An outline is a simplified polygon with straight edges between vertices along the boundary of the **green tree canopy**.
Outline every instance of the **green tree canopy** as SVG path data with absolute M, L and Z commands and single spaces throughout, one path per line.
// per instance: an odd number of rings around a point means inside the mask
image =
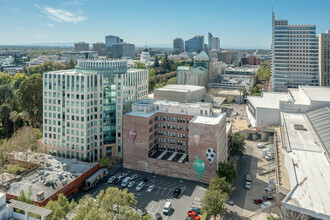
M 4 85 L 0 85 L 0 105 L 1 105 L 5 102 L 7 98 L 13 98 L 14 94 L 14 93 L 13 89 L 11 85 L 6 84 Z
M 171 69 L 171 62 L 168 57 L 167 52 L 165 52 L 165 56 L 162 60 L 161 65 L 161 67 L 168 71 L 172 70 Z
M 259 79 L 267 81 L 269 81 L 271 77 L 270 66 L 270 60 L 266 60 L 266 61 L 262 63 L 258 71 L 257 70 L 257 75 Z
M 49 219 L 54 220 L 61 219 L 65 219 L 65 216 L 77 206 L 76 202 L 74 202 L 73 198 L 71 202 L 70 203 L 67 197 L 62 194 L 59 194 L 58 199 L 55 201 L 49 201 L 45 207 L 45 208 L 49 209 L 53 211 L 51 215 L 46 218 Z
M 139 61 L 134 63 L 134 68 L 137 69 L 146 69 L 145 64 Z
M 225 180 L 229 183 L 233 183 L 233 181 L 237 179 L 237 174 L 236 170 L 235 163 L 232 162 L 230 163 L 219 162 L 218 165 L 217 176 L 220 178 L 225 177 Z
M 155 69 L 156 68 L 160 66 L 159 61 L 159 59 L 157 55 L 155 56 L 154 65 Z
M 212 178 L 210 184 L 204 196 L 201 201 L 202 207 L 202 211 L 207 213 L 207 216 L 211 217 L 211 216 L 215 217 L 219 216 L 219 215 L 223 217 L 225 214 L 226 210 L 225 205 L 226 201 L 229 197 L 229 196 L 232 192 L 233 189 L 227 181 L 226 183 L 225 177 L 221 178 Z
M 11 76 L 5 73 L 0 73 L 0 85 L 11 84 L 13 80 Z
M 244 135 L 239 132 L 235 132 L 237 133 L 232 133 L 231 136 L 230 154 L 232 156 L 243 156 L 246 150 L 245 147 L 245 141 L 244 143 L 245 138 Z

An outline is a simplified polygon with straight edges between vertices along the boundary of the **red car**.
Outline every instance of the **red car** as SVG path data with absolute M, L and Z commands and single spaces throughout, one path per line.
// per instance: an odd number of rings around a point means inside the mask
M 254 203 L 256 204 L 260 204 L 263 203 L 263 199 L 254 199 Z
M 200 220 L 200 216 L 194 211 L 189 211 L 188 210 L 187 215 L 195 220 Z

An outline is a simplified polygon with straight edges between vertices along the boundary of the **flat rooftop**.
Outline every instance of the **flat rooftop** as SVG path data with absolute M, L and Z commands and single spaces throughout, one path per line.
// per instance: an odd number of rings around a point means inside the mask
M 268 108 L 273 108 L 279 109 L 279 105 L 280 101 L 288 101 L 290 98 L 288 94 L 289 93 L 275 92 L 264 92 L 263 91 L 262 96 L 248 96 L 248 99 L 250 103 L 252 103 L 255 107 Z
M 218 92 L 218 95 L 242 95 L 243 97 L 243 93 L 238 91 L 239 90 L 222 90 Z
M 40 191 L 44 191 L 44 198 L 47 198 L 89 170 L 98 163 L 89 163 L 78 161 L 74 159 L 68 159 L 56 157 L 50 155 L 42 154 L 33 154 L 28 156 L 28 162 L 39 163 L 41 166 L 36 170 L 28 175 L 23 177 L 21 181 L 11 183 L 9 188 L 6 192 L 14 195 L 19 196 L 22 189 L 26 194 L 29 190 L 29 187 L 32 186 L 32 194 L 31 199 L 36 200 L 36 196 Z M 26 157 L 22 153 L 17 153 L 18 158 L 22 159 Z
M 191 119 L 189 123 L 195 123 L 211 125 L 215 125 L 219 124 L 221 120 L 225 117 L 225 114 L 214 114 L 211 116 L 196 116 L 192 119 Z
M 314 101 L 330 101 L 330 87 L 308 86 L 301 86 L 300 88 L 304 91 L 309 98 Z
M 185 92 L 203 90 L 206 88 L 202 86 L 187 85 L 171 84 L 169 85 L 167 85 L 161 88 L 157 88 L 156 90 L 161 91 L 172 91 Z
M 322 148 L 311 126 L 306 118 L 306 115 L 302 114 L 295 114 L 283 113 L 287 130 L 288 140 L 291 147 L 291 152 L 284 152 L 293 160 L 295 172 L 289 172 L 290 177 L 291 189 L 292 190 L 288 195 L 286 203 L 300 209 L 302 209 L 312 216 L 324 219 L 324 215 L 330 217 L 330 170 L 328 161 L 327 161 Z M 297 125 L 302 125 L 305 130 L 297 129 Z

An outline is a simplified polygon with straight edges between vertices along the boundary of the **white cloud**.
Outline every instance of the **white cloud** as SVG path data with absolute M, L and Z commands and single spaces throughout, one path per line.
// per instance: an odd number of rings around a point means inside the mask
M 46 25 L 50 27 L 51 27 L 55 26 L 54 25 L 50 23 L 48 24 Z
M 82 4 L 78 1 L 73 1 L 69 2 L 65 2 L 64 5 L 77 5 Z
M 54 21 L 59 22 L 66 22 L 75 23 L 80 22 L 86 20 L 86 17 L 82 16 L 81 14 L 84 12 L 80 11 L 76 12 L 78 13 L 74 13 L 64 9 L 59 9 L 48 7 L 41 7 L 37 5 L 34 6 L 38 8 L 44 13 L 51 19 Z

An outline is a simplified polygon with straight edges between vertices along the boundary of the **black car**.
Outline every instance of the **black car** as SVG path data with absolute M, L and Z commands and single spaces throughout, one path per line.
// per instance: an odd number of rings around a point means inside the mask
M 144 209 L 140 211 L 141 216 L 146 216 L 148 214 L 146 209 Z
M 174 190 L 173 195 L 174 198 L 178 198 L 181 193 L 181 190 L 182 189 L 178 188 Z
M 144 182 L 148 182 L 149 179 L 147 178 L 143 178 L 142 181 Z
M 117 185 L 121 180 L 119 178 L 115 178 L 115 181 L 114 179 L 113 184 Z
M 156 220 L 162 220 L 163 219 L 160 213 L 156 213 L 155 218 L 156 216 Z

